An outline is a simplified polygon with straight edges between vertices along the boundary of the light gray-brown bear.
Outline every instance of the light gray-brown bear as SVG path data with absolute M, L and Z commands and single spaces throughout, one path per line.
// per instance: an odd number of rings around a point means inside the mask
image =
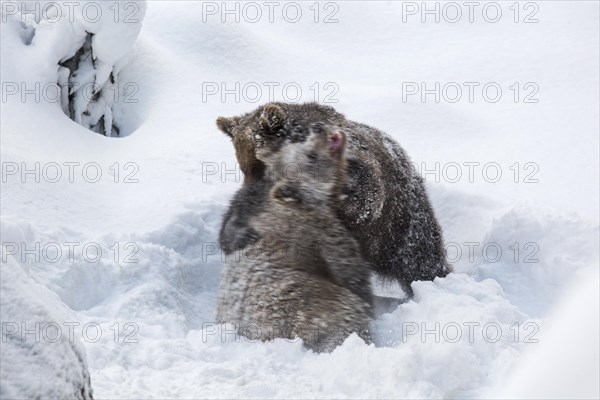
M 308 127 L 304 141 L 297 143 L 289 143 L 276 149 L 266 146 L 258 148 L 256 152 L 266 167 L 264 179 L 271 182 L 262 211 L 248 218 L 247 226 L 260 238 L 227 258 L 221 279 L 217 317 L 218 323 L 235 323 L 241 335 L 255 339 L 270 340 L 277 338 L 301 338 L 307 347 L 316 351 L 330 351 L 354 331 L 368 341 L 368 324 L 372 315 L 371 269 L 367 261 L 362 258 L 359 244 L 344 225 L 337 214 L 346 176 L 346 167 L 344 155 L 346 136 L 338 127 L 315 123 Z
M 217 121 L 218 128 L 232 138 L 238 161 L 245 177 L 244 185 L 236 194 L 224 218 L 220 234 L 220 246 L 228 255 L 258 241 L 261 236 L 248 222 L 269 206 L 268 194 L 273 184 L 266 176 L 266 166 L 263 154 L 276 153 L 286 145 L 304 142 L 309 135 L 311 125 L 317 123 L 339 127 L 347 136 L 347 179 L 341 190 L 345 198 L 338 204 L 337 212 L 344 225 L 357 239 L 365 257 L 379 276 L 400 283 L 408 295 L 412 295 L 410 284 L 417 280 L 430 280 L 447 275 L 451 270 L 446 261 L 441 231 L 429 201 L 421 178 L 400 146 L 387 135 L 369 126 L 348 120 L 332 108 L 315 103 L 299 104 L 270 103 L 244 115 L 228 118 L 220 117 Z

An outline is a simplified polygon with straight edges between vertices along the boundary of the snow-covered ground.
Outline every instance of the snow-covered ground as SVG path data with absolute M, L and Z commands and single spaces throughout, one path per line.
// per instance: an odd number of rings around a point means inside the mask
M 472 10 L 464 3 L 428 3 L 440 10 L 440 21 L 422 11 L 422 2 L 349 1 L 322 3 L 298 3 L 153 1 L 116 12 L 103 2 L 104 17 L 123 22 L 96 28 L 107 62 L 120 71 L 118 84 L 122 90 L 111 110 L 123 138 L 107 138 L 74 123 L 44 89 L 58 74 L 57 62 L 65 56 L 82 26 L 37 20 L 22 24 L 8 5 L 22 2 L 2 1 L 1 45 L 2 271 L 3 344 L 15 326 L 33 329 L 34 313 L 75 326 L 75 349 L 85 348 L 95 398 L 207 397 L 230 398 L 365 398 L 466 398 L 549 395 L 598 398 L 599 136 L 599 6 L 597 2 L 481 2 Z M 331 354 L 312 354 L 296 342 L 250 343 L 213 324 L 221 262 L 219 254 L 213 254 L 221 218 L 230 197 L 242 185 L 231 142 L 215 128 L 215 117 L 240 114 L 271 100 L 294 100 L 299 87 L 302 101 L 329 103 L 350 118 L 382 129 L 399 141 L 428 180 L 428 189 L 444 233 L 455 272 L 444 279 L 413 283 L 415 297 L 373 323 L 377 343 L 368 346 L 354 335 Z M 32 375 L 5 373 L 45 361 L 2 350 L 2 397 L 15 396 L 7 389 L 11 379 L 39 379 Z M 33 303 L 5 314 L 15 282 L 32 293 L 43 286 Z M 132 46 L 138 16 L 143 25 Z M 397 293 L 396 288 L 378 287 L 380 293 Z M 39 303 L 52 311 L 42 314 Z

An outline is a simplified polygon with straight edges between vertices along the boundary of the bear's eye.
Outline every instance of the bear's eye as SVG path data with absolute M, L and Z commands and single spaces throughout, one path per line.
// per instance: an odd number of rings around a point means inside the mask
M 307 158 L 312 161 L 316 161 L 318 157 L 317 153 L 313 152 L 309 152 L 311 153 L 307 153 Z
M 311 125 L 313 132 L 317 134 L 323 134 L 324 132 L 324 127 L 322 123 L 315 123 Z

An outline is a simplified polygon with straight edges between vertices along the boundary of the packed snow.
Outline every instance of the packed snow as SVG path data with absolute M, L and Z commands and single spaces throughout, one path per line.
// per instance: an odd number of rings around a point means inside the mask
M 595 2 L 500 2 L 501 15 L 485 1 L 472 11 L 460 1 L 461 17 L 454 23 L 456 6 L 438 2 L 439 22 L 417 2 L 240 3 L 176 1 L 128 2 L 137 6 L 119 12 L 102 2 L 99 22 L 79 17 L 49 21 L 53 14 L 36 13 L 35 2 L 2 2 L 1 34 L 2 106 L 1 133 L 2 183 L 2 345 L 0 398 L 65 396 L 90 373 L 94 398 L 464 398 L 569 395 L 593 398 L 600 396 L 598 385 L 599 147 L 599 5 Z M 307 352 L 299 341 L 252 342 L 235 336 L 230 327 L 213 324 L 222 258 L 215 248 L 222 215 L 231 196 L 242 184 L 232 144 L 215 126 L 216 117 L 242 114 L 268 101 L 319 101 L 333 106 L 349 118 L 377 127 L 397 139 L 423 174 L 456 271 L 443 279 L 413 283 L 414 297 L 372 322 L 374 344 L 367 345 L 355 334 L 329 355 Z M 65 113 L 65 97 L 42 89 L 65 81 L 61 63 L 86 46 L 86 32 L 94 34 L 88 49 L 96 58 L 79 82 L 95 82 L 109 92 L 111 72 L 118 74 L 119 90 L 130 85 L 102 109 L 87 102 L 75 113 Z M 60 342 L 22 340 L 21 325 L 33 330 L 36 322 L 63 326 Z M 118 123 L 120 132 L 94 129 L 101 115 Z M 402 297 L 398 287 L 378 283 L 377 293 Z M 582 385 L 572 385 L 576 368 L 582 368 Z M 66 94 L 67 104 L 78 101 L 75 92 Z M 68 326 L 74 326 L 74 340 L 68 338 Z M 18 13 L 25 4 L 30 15 Z

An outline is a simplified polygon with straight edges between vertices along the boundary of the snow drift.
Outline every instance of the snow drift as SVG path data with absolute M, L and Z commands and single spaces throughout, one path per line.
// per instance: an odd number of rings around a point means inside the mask
M 2 382 L 0 397 L 5 399 L 18 398 L 65 398 L 92 399 L 92 393 L 89 372 L 84 348 L 74 332 L 77 320 L 56 295 L 27 276 L 26 272 L 13 256 L 9 256 L 2 264 L 0 304 L 2 309 L 2 344 L 0 352 L 0 378 Z M 9 242 L 19 230 L 6 230 L 10 226 L 2 221 L 3 240 Z

